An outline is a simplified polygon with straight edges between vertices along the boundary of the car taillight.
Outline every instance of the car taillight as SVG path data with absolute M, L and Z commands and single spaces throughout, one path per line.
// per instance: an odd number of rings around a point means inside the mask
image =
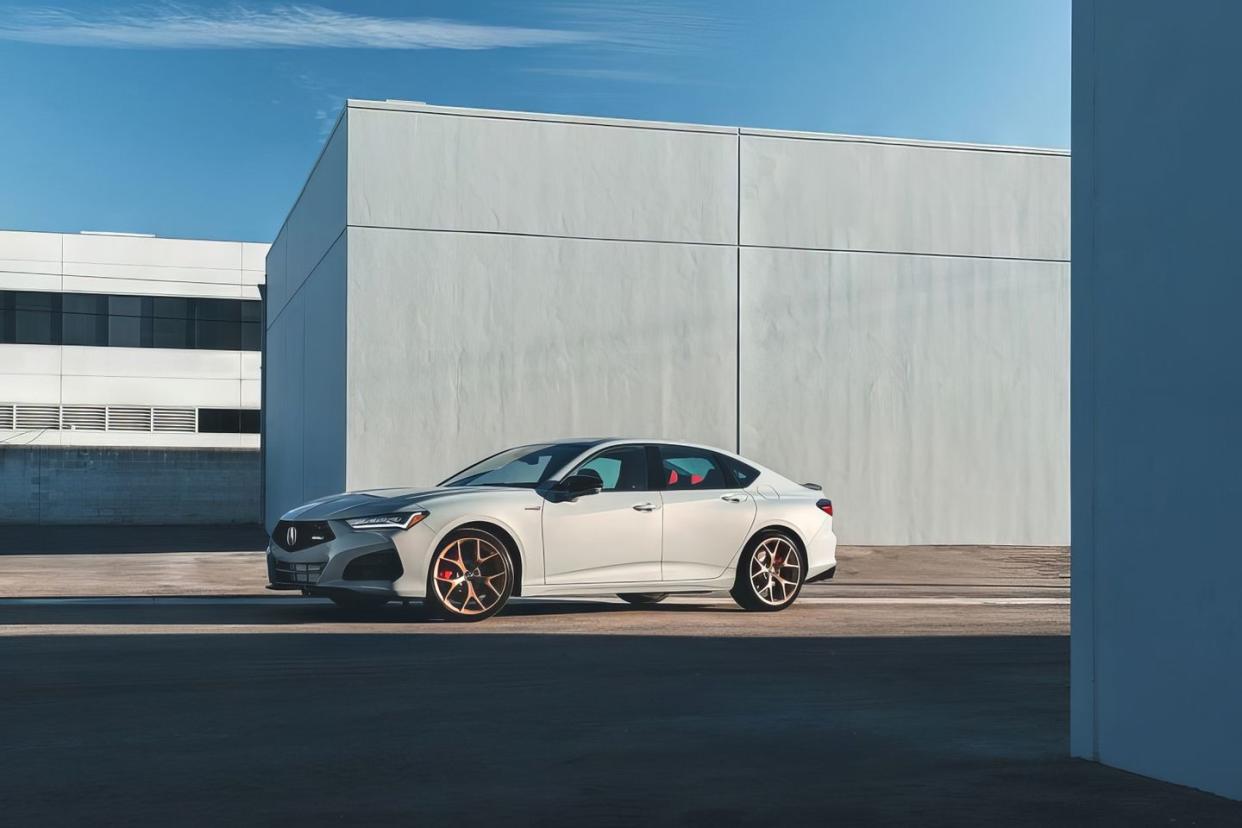
M 821 499 L 817 501 L 816 506 L 827 515 L 831 516 L 834 514 L 832 501 L 828 499 Z

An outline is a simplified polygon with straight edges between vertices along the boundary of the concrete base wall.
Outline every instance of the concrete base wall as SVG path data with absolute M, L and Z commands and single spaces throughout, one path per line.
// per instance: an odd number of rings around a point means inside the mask
M 58 525 L 77 524 L 157 525 L 166 524 L 253 524 L 259 522 L 260 458 L 259 451 L 102 448 L 0 447 L 0 525 L 29 524 Z

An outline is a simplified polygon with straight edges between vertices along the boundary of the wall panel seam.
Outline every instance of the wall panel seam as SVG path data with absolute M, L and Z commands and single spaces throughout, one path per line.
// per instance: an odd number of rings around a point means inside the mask
M 503 237 L 585 241 L 608 243 L 663 244 L 669 245 L 770 250 L 781 250 L 872 255 L 911 256 L 918 257 L 1068 264 L 1071 259 L 1065 258 L 924 252 L 917 251 L 806 247 L 786 245 L 743 244 L 735 242 L 716 242 L 562 235 L 505 231 L 418 227 L 404 227 L 348 223 L 345 227 L 360 229 L 428 233 L 493 236 Z

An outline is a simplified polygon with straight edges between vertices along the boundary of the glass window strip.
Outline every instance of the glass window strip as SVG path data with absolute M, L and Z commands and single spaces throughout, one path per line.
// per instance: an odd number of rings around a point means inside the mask
M 259 351 L 261 347 L 261 301 L 248 299 L 65 293 L 30 291 L 0 290 L 0 343 L 14 344 L 86 345 L 98 347 L 128 347 L 242 351 Z

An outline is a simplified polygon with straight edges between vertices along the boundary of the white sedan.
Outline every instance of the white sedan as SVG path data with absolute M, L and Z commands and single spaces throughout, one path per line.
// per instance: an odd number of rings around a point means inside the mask
M 639 439 L 581 439 L 526 445 L 500 452 L 469 467 L 432 488 L 386 489 L 339 494 L 313 501 L 286 513 L 273 530 L 267 556 L 269 587 L 327 596 L 343 606 L 376 606 L 395 599 L 423 599 L 438 615 L 451 620 L 477 621 L 499 612 L 511 596 L 616 594 L 633 604 L 653 604 L 672 594 L 727 590 L 744 610 L 775 611 L 791 606 L 805 583 L 833 577 L 836 565 L 831 503 L 814 484 L 799 484 L 735 454 L 705 446 Z

